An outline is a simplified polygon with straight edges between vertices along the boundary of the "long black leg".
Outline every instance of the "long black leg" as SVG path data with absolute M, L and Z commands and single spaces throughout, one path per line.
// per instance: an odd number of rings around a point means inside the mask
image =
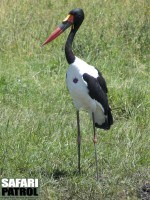
M 95 154 L 96 168 L 96 179 L 98 182 L 98 165 L 97 152 L 96 144 L 97 142 L 96 134 L 95 125 L 94 113 L 92 113 L 93 125 L 94 136 L 93 140 L 94 144 Z
M 78 133 L 77 137 L 78 149 L 78 171 L 80 174 L 80 145 L 81 141 L 80 128 L 80 123 L 79 114 L 79 110 L 77 110 L 77 127 Z

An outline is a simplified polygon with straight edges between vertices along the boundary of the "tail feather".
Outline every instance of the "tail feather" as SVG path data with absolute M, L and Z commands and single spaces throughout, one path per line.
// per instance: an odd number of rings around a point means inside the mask
M 109 106 L 108 115 L 108 122 L 110 126 L 113 124 L 113 119 L 111 111 L 111 108 Z
M 109 130 L 111 125 L 113 124 L 113 119 L 111 111 L 111 108 L 109 108 L 105 116 L 103 112 L 102 114 L 102 109 L 100 113 L 97 109 L 96 112 L 94 113 L 95 119 L 95 127 L 100 128 L 105 130 Z M 100 107 L 99 108 L 100 110 Z

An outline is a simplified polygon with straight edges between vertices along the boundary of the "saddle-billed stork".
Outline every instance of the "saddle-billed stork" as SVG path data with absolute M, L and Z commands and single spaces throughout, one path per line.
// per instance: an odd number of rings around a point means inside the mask
M 96 169 L 96 177 L 98 181 L 98 165 L 97 156 L 96 143 L 97 141 L 96 136 L 96 132 L 95 127 L 106 130 L 110 129 L 110 127 L 113 123 L 113 120 L 110 107 L 109 107 L 107 95 L 107 88 L 105 80 L 102 75 L 97 69 L 75 56 L 72 50 L 72 44 L 76 33 L 82 23 L 84 19 L 84 13 L 82 9 L 77 8 L 70 11 L 68 15 L 58 27 L 48 38 L 43 44 L 44 45 L 52 41 L 62 33 L 69 27 L 71 26 L 71 30 L 66 42 L 65 47 L 65 53 L 67 61 L 69 65 L 66 75 L 66 83 L 74 103 L 76 109 L 77 119 L 77 126 L 78 134 L 77 138 L 78 146 L 78 171 L 80 174 L 80 144 L 81 140 L 80 131 L 80 127 L 79 112 L 81 108 L 86 109 L 90 115 L 92 119 L 93 123 L 94 137 L 93 139 L 95 151 Z

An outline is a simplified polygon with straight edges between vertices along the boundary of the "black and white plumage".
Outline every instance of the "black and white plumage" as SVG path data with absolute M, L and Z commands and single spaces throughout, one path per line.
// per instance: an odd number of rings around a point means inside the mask
M 112 124 L 112 118 L 111 111 L 108 104 L 106 83 L 100 72 L 92 66 L 87 64 L 87 63 L 76 57 L 74 63 L 70 64 L 67 73 L 66 82 L 71 96 L 73 100 L 75 106 L 78 111 L 82 108 L 88 111 L 91 117 L 92 117 L 92 113 L 94 113 L 95 121 L 95 126 L 99 128 L 105 129 L 109 129 L 111 124 Z
M 77 119 L 78 135 L 77 139 L 78 143 L 78 169 L 80 173 L 80 129 L 79 110 L 82 108 L 87 110 L 93 121 L 94 137 L 93 142 L 94 140 L 95 150 L 96 166 L 97 178 L 98 180 L 98 166 L 97 162 L 96 141 L 96 136 L 95 127 L 103 129 L 108 130 L 113 123 L 113 119 L 112 117 L 111 110 L 108 103 L 107 92 L 108 92 L 105 80 L 100 72 L 94 67 L 88 64 L 82 60 L 75 56 L 72 50 L 72 44 L 75 35 L 77 31 L 82 23 L 84 19 L 84 14 L 83 10 L 78 8 L 79 9 L 74 9 L 69 12 L 69 14 L 62 23 L 49 37 L 43 44 L 44 45 L 50 42 L 60 35 L 64 31 L 71 26 L 71 30 L 66 42 L 65 48 L 65 52 L 66 58 L 69 64 L 69 67 L 66 74 L 66 83 L 74 103 L 74 105 L 77 111 Z

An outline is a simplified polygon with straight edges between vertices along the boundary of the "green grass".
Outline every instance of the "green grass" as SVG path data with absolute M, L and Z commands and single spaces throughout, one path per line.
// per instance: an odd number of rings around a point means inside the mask
M 0 15 L 0 44 L 0 159 L 0 178 L 39 178 L 40 184 L 40 195 L 39 199 L 44 200 L 70 199 L 120 200 L 134 200 L 149 197 L 141 191 L 142 186 L 150 182 L 150 97 L 150 68 L 148 47 L 149 43 L 149 5 L 147 0 L 109 1 L 86 1 L 64 0 L 58 3 L 53 0 L 21 0 L 1 0 Z M 76 119 L 75 110 L 65 84 L 65 75 L 67 67 L 63 49 L 69 30 L 47 46 L 41 48 L 41 44 L 64 18 L 71 9 L 81 6 L 85 12 L 85 20 L 75 38 L 74 49 L 75 54 L 100 70 L 106 79 L 109 91 L 109 100 L 114 118 L 114 124 L 108 132 L 97 129 L 98 139 L 97 145 L 100 179 L 99 183 L 95 181 L 95 170 L 94 149 L 92 139 L 92 124 L 87 113 L 81 112 L 82 145 L 81 150 L 81 166 L 82 172 L 80 176 L 75 173 L 77 168 Z

